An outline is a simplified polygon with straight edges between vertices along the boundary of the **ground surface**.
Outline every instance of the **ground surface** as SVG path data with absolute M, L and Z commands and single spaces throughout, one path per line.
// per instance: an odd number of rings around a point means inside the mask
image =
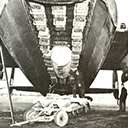
M 112 96 L 112 95 L 103 96 L 103 95 L 96 97 L 94 96 L 96 95 L 92 95 L 93 99 L 93 101 L 91 104 L 91 110 L 85 115 L 81 116 L 77 116 L 73 118 L 69 119 L 69 121 L 67 125 L 63 128 L 128 128 L 128 110 L 124 113 L 122 112 L 118 112 L 118 107 L 116 101 Z M 17 122 L 22 121 L 22 115 L 24 111 L 32 105 L 32 103 L 35 99 L 42 98 L 41 96 L 24 96 L 14 95 L 12 96 L 13 102 L 15 119 Z M 0 95 L 0 128 L 9 128 L 11 123 L 11 120 L 7 118 L 10 117 L 8 101 L 8 97 L 5 95 Z M 51 123 L 38 123 L 22 125 L 20 128 L 58 128 L 58 126 L 53 122 L 49 122 Z

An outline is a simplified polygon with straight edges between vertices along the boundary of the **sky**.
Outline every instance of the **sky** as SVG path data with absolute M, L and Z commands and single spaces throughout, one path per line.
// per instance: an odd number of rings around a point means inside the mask
M 123 23 L 124 23 L 128 24 L 128 0 L 116 0 L 117 7 L 118 15 L 118 24 Z
M 98 74 L 93 82 L 91 86 L 93 88 L 112 88 L 112 71 L 108 70 L 100 70 Z M 14 86 L 32 86 L 32 85 L 22 72 L 19 68 L 16 68 L 15 73 L 14 82 Z M 119 84 L 121 84 L 121 77 L 122 71 L 118 71 L 118 76 Z M 9 77 L 10 77 L 11 69 L 9 68 L 8 67 L 7 72 Z M 127 82 L 126 84 L 128 85 Z

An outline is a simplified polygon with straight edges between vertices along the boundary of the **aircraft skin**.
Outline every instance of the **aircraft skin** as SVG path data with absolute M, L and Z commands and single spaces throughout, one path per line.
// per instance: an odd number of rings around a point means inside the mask
M 37 91 L 44 95 L 46 95 L 49 91 L 53 91 L 62 94 L 71 94 L 73 89 L 72 85 L 77 81 L 75 77 L 78 72 L 82 74 L 79 82 L 84 83 L 85 93 L 88 90 L 100 69 L 111 70 L 127 70 L 127 43 L 128 39 L 127 32 L 122 32 L 116 31 L 117 23 L 117 11 L 116 4 L 114 0 L 108 0 L 107 2 L 104 0 L 54 0 L 32 0 L 34 1 L 26 0 L 11 0 L 5 5 L 3 1 L 3 8 L 1 12 L 0 23 L 0 30 L 1 44 L 3 48 L 5 63 L 6 67 L 19 67 L 23 72 L 28 79 L 33 85 Z M 42 22 L 37 22 L 43 17 L 36 17 L 37 12 L 34 12 L 35 6 L 39 9 L 40 5 L 45 10 L 43 13 L 44 19 L 41 19 Z M 87 2 L 87 7 L 85 7 L 86 15 L 79 11 L 79 3 L 86 4 Z M 46 21 L 43 28 L 37 28 L 39 24 Z M 82 4 L 81 7 L 85 8 Z M 76 10 L 79 13 L 75 13 Z M 84 17 L 85 15 L 85 19 L 80 17 Z M 32 4 L 34 3 L 38 5 Z M 58 11 L 57 9 L 61 9 Z

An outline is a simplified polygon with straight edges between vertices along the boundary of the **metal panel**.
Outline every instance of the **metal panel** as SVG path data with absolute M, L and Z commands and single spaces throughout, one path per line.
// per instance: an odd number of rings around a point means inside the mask
M 111 46 L 111 40 L 114 34 L 115 26 L 113 23 L 113 20 L 112 20 L 107 8 L 104 2 L 102 1 L 97 1 L 97 3 L 96 3 L 93 15 L 92 20 L 88 34 L 84 36 L 87 37 L 84 41 L 84 47 L 82 52 L 80 66 L 80 70 L 83 72 L 85 84 L 85 87 L 88 88 L 91 84 L 96 76 L 102 65 L 104 61 Z
M 11 55 L 17 64 L 19 66 L 26 76 L 30 81 L 36 88 L 38 91 L 45 95 L 47 93 L 48 89 L 49 82 L 50 82 L 48 74 L 42 58 L 42 53 L 39 51 L 37 39 L 36 39 L 34 30 L 33 29 L 31 26 L 31 22 L 30 22 L 22 2 L 21 0 L 11 0 L 7 5 L 4 10 L 1 16 L 0 21 L 1 30 L 3 31 L 1 35 L 2 40 L 5 46 L 8 50 Z

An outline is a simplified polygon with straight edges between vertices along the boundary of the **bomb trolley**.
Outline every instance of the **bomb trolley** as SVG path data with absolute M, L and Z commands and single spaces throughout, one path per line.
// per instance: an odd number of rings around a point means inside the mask
M 10 126 L 20 126 L 24 124 L 30 123 L 41 122 L 50 122 L 54 120 L 55 124 L 61 127 L 65 126 L 68 122 L 69 118 L 69 116 L 74 116 L 78 114 L 80 114 L 79 115 L 84 113 L 86 114 L 89 108 L 88 106 L 89 104 L 89 100 L 86 98 L 74 98 L 71 96 L 61 96 L 57 94 L 48 94 L 48 95 L 40 100 L 38 100 L 34 101 L 33 105 L 27 110 L 25 112 L 23 115 L 23 122 L 16 123 Z

